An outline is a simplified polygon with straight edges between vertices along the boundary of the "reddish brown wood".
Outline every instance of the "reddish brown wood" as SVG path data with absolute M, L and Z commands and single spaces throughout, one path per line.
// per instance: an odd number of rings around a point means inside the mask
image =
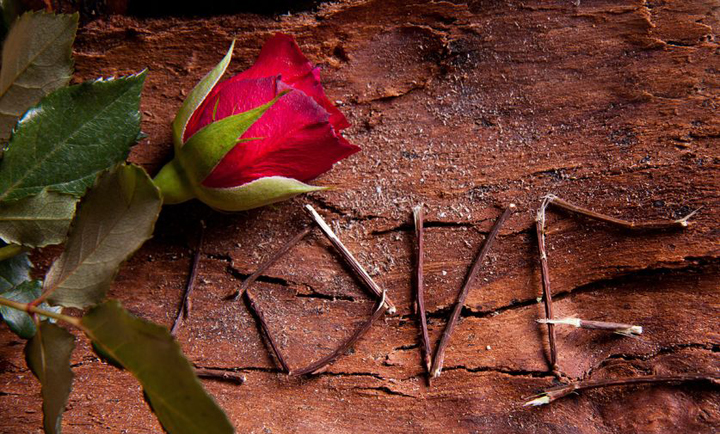
M 554 315 L 642 325 L 645 333 L 635 340 L 596 331 L 556 327 L 558 362 L 569 379 L 596 380 L 655 374 L 668 376 L 720 370 L 717 322 L 720 289 L 720 200 L 718 38 L 719 22 L 713 0 L 555 2 L 350 0 L 320 4 L 317 9 L 277 17 L 251 15 L 149 19 L 115 16 L 84 23 L 75 42 L 76 81 L 149 69 L 142 102 L 144 140 L 132 150 L 131 159 L 154 174 L 172 155 L 171 120 L 187 92 L 222 57 L 233 38 L 238 40 L 229 75 L 251 66 L 264 40 L 278 30 L 294 34 L 309 59 L 319 66 L 330 99 L 337 102 L 352 124 L 345 136 L 363 149 L 313 183 L 334 188 L 248 213 L 211 215 L 191 315 L 176 336 L 196 367 L 223 370 L 247 377 L 243 385 L 208 380 L 204 383 L 241 432 L 515 433 L 520 432 L 712 432 L 720 430 L 718 391 L 701 385 L 628 387 L 587 391 L 541 408 L 522 408 L 527 397 L 553 386 L 554 377 L 547 376 L 547 336 L 535 320 L 543 317 L 539 268 L 533 227 L 538 198 L 548 193 L 614 217 L 634 221 L 677 219 L 704 205 L 686 230 L 634 234 L 559 213 L 549 213 L 547 247 L 552 275 Z M 397 306 L 399 315 L 378 320 L 350 353 L 316 376 L 298 379 L 280 375 L 245 304 L 224 300 L 266 257 L 303 228 L 305 202 L 318 209 L 348 247 Z M 304 239 L 255 283 L 254 293 L 278 345 L 294 366 L 304 366 L 332 352 L 365 321 L 374 303 L 324 239 Z M 164 209 L 153 237 L 122 269 L 110 293 L 137 315 L 170 326 L 179 304 L 194 243 L 189 237 L 207 208 L 195 202 Z M 63 422 L 66 433 L 161 433 L 133 377 L 98 361 L 82 338 L 73 357 L 75 384 Z M 470 289 L 464 316 L 447 348 L 444 372 L 428 389 L 411 309 L 414 237 L 410 211 L 416 203 L 425 203 L 425 285 L 430 341 L 436 343 L 468 266 L 497 215 L 494 204 L 512 201 L 519 207 L 486 260 L 481 290 Z M 0 327 L 0 432 L 35 432 L 42 426 L 39 387 L 24 364 L 20 341 Z M 40 275 L 57 249 L 33 257 Z

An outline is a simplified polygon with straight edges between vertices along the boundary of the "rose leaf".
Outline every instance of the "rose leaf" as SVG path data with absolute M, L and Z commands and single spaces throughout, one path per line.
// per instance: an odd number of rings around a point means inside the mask
M 115 79 L 91 81 L 57 90 L 42 99 L 38 105 L 28 110 L 18 123 L 0 165 L 0 201 L 14 200 L 37 194 L 46 189 L 79 197 L 93 184 L 98 172 L 109 168 L 126 159 L 131 146 L 137 141 L 140 133 L 140 114 L 139 109 L 140 95 L 145 77 L 145 72 L 136 75 Z
M 50 92 L 66 85 L 70 80 L 73 65 L 71 50 L 78 24 L 78 15 L 58 15 L 42 12 L 30 12 L 23 15 L 12 26 L 3 46 L 2 59 L 2 68 L 0 72 L 0 142 L 6 143 L 19 116 Z
M 80 205 L 72 226 L 64 252 L 52 265 L 45 279 L 44 290 L 50 293 L 48 300 L 52 304 L 68 307 L 84 308 L 102 301 L 120 265 L 151 236 L 161 205 L 160 193 L 142 168 L 130 165 L 120 165 L 115 169 L 100 176 L 96 184 L 88 193 Z
M 60 244 L 65 240 L 69 226 L 75 212 L 76 204 L 78 199 L 73 196 L 51 192 L 44 189 L 37 195 L 14 201 L 10 201 L 0 206 L 0 236 L 5 242 L 32 247 L 44 247 L 48 245 Z
M 82 319 L 82 325 L 96 350 L 104 358 L 109 359 L 123 367 L 135 376 L 142 386 L 148 402 L 165 430 L 170 434 L 217 433 L 233 433 L 234 429 L 224 413 L 204 389 L 195 374 L 192 366 L 182 353 L 180 347 L 170 334 L 166 328 L 138 318 L 130 314 L 115 300 L 110 300 L 91 309 Z
M 48 322 L 42 322 L 40 326 L 40 332 L 27 342 L 25 349 L 25 357 L 28 366 L 41 383 L 41 391 L 43 399 L 43 423 L 45 433 L 60 433 L 62 414 L 65 408 L 71 390 L 73 375 L 70 366 L 70 357 L 74 347 L 74 336 L 63 328 Z

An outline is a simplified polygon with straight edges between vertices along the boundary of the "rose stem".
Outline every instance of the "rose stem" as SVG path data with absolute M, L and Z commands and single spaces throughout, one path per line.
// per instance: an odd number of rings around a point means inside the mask
M 546 204 L 551 204 L 555 206 L 590 218 L 609 223 L 631 230 L 665 229 L 676 228 L 684 228 L 688 226 L 688 220 L 700 210 L 700 208 L 677 220 L 661 220 L 642 222 L 627 221 L 593 211 L 568 202 L 552 194 L 548 194 L 544 199 Z
M 479 272 L 482 263 L 490 249 L 501 227 L 516 207 L 514 204 L 510 204 L 498 219 L 485 240 L 482 247 L 473 264 L 466 278 L 455 305 L 436 350 L 431 369 L 430 374 L 433 378 L 438 377 L 441 373 L 444 360 L 444 354 L 452 333 L 459 317 L 470 289 L 473 285 Z
M 368 332 L 374 322 L 382 316 L 386 310 L 382 307 L 387 306 L 384 291 L 375 306 L 371 317 L 359 328 L 331 354 L 299 370 L 290 372 L 290 376 L 299 376 L 317 373 L 328 365 L 347 352 L 364 334 Z
M 256 271 L 242 282 L 239 289 L 235 293 L 230 296 L 234 300 L 238 300 L 248 288 L 250 286 L 269 268 L 312 231 L 312 227 L 306 227 L 292 238 L 263 263 L 259 267 Z
M 192 304 L 190 297 L 195 285 L 199 263 L 202 253 L 203 243 L 204 239 L 205 223 L 201 219 L 200 224 L 200 229 L 198 241 L 195 253 L 191 265 L 191 269 L 182 299 L 180 308 L 171 329 L 171 335 L 175 336 L 184 319 L 188 317 Z
M 677 383 L 685 383 L 706 381 L 718 385 L 720 379 L 720 375 L 716 374 L 683 374 L 672 376 L 645 376 L 604 380 L 584 381 L 572 383 L 555 388 L 550 389 L 540 394 L 534 399 L 524 404 L 524 406 L 537 406 L 544 405 L 578 391 L 613 386 L 618 386 L 640 384 Z
M 244 375 L 238 374 L 231 372 L 220 370 L 209 369 L 203 368 L 195 368 L 196 377 L 210 379 L 234 383 L 239 385 L 244 383 L 246 379 Z
M 570 318 L 554 319 L 538 319 L 537 322 L 547 324 L 561 324 L 570 325 L 579 328 L 607 331 L 626 336 L 638 335 L 642 334 L 643 330 L 641 326 L 621 323 L 607 322 L 601 321 L 583 320 L 578 318 L 568 317 Z
M 266 336 L 273 352 L 281 366 L 284 372 L 289 373 L 290 369 L 271 333 L 269 329 L 263 313 L 255 301 L 254 297 L 249 289 L 244 292 L 244 294 L 247 301 L 256 318 L 260 325 L 262 330 Z
M 545 196 L 536 217 L 536 228 L 541 268 L 542 286 L 546 320 L 554 320 L 553 311 L 549 272 L 545 242 L 545 212 L 550 199 Z M 557 364 L 557 353 L 555 328 L 553 322 L 547 322 L 548 330 L 548 336 L 550 351 L 550 361 L 551 369 L 553 373 L 559 374 L 559 368 Z
M 423 358 L 426 370 L 429 374 L 432 363 L 431 348 L 427 326 L 424 297 L 424 278 L 423 274 L 424 256 L 424 244 L 423 205 L 419 205 L 413 209 L 414 220 L 416 232 L 417 244 L 416 292 L 416 305 L 420 321 Z
M 307 204 L 305 209 L 316 224 L 319 226 L 323 233 L 348 264 L 365 284 L 376 296 L 380 297 L 384 292 L 373 280 L 367 272 L 359 263 L 344 245 L 324 220 L 311 205 Z M 395 314 L 396 308 L 389 298 L 383 296 L 384 300 L 384 304 L 387 310 L 388 314 Z

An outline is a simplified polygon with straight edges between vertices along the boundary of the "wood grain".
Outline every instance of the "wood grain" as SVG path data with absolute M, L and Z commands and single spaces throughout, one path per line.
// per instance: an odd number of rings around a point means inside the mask
M 720 302 L 720 117 L 717 4 L 714 0 L 550 2 L 351 0 L 321 4 L 316 10 L 276 17 L 243 15 L 202 18 L 140 19 L 118 16 L 90 21 L 80 29 L 75 47 L 76 81 L 149 69 L 142 102 L 144 139 L 130 157 L 153 174 L 172 156 L 171 121 L 185 94 L 221 57 L 234 37 L 238 40 L 231 74 L 251 66 L 264 40 L 276 31 L 292 33 L 312 62 L 321 66 L 325 89 L 353 124 L 345 136 L 363 149 L 315 182 L 336 188 L 242 214 L 209 216 L 192 313 L 177 334 L 183 349 L 197 367 L 237 371 L 248 379 L 242 386 L 205 380 L 208 387 L 241 433 L 326 433 L 709 432 L 720 430 L 720 399 L 716 388 L 697 386 L 665 387 L 639 386 L 590 391 L 543 408 L 521 408 L 524 399 L 554 384 L 548 369 L 547 329 L 534 321 L 543 317 L 533 215 L 547 192 L 599 212 L 632 221 L 675 219 L 703 206 L 687 230 L 633 234 L 552 209 L 547 213 L 547 244 L 556 316 L 640 324 L 645 333 L 636 339 L 565 327 L 556 329 L 560 367 L 573 380 L 635 375 L 689 373 L 720 369 L 718 319 Z M 398 307 L 398 315 L 378 321 L 352 351 L 312 378 L 289 378 L 278 371 L 246 306 L 225 300 L 268 255 L 309 223 L 301 208 L 309 202 L 328 220 L 347 246 Z M 290 367 L 300 367 L 329 353 L 366 319 L 374 303 L 322 236 L 307 237 L 255 282 L 253 292 Z M 191 233 L 207 210 L 199 203 L 164 208 L 154 237 L 122 268 L 111 294 L 137 315 L 170 326 L 181 296 L 194 243 Z M 100 362 L 82 339 L 73 357 L 76 382 L 63 423 L 66 433 L 161 433 L 132 377 Z M 518 211 L 506 223 L 484 266 L 482 283 L 472 289 L 446 354 L 444 374 L 429 387 L 425 383 L 416 322 L 411 313 L 414 238 L 411 207 L 425 203 L 425 299 L 431 343 L 435 346 L 474 255 L 504 203 L 517 203 Z M 41 425 L 40 389 L 23 363 L 20 343 L 4 327 L 0 331 L 0 432 L 36 433 Z M 57 252 L 51 249 L 34 258 L 40 273 Z

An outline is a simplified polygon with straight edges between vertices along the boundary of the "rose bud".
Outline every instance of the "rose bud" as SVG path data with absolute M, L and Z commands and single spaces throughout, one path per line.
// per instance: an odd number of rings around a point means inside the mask
M 197 198 L 212 207 L 223 211 L 241 211 L 284 200 L 298 194 L 324 189 L 303 183 L 325 173 L 338 161 L 360 150 L 343 138 L 339 132 L 349 125 L 342 113 L 328 100 L 320 83 L 319 68 L 313 66 L 302 53 L 292 37 L 278 33 L 264 45 L 255 64 L 249 69 L 217 85 L 230 61 L 234 43 L 224 58 L 191 92 L 179 111 L 173 123 L 175 158 L 163 167 L 154 180 L 163 193 L 164 204 L 174 204 Z

